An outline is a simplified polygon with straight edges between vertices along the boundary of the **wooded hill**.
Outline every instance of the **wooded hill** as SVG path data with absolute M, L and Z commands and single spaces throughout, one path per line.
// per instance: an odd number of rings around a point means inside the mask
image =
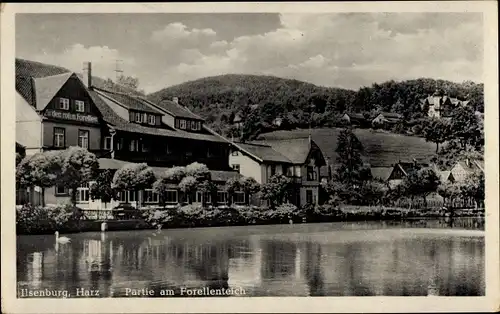
M 287 122 L 277 129 L 287 129 L 299 127 L 327 127 L 336 126 L 333 122 L 342 112 L 360 112 L 369 115 L 382 111 L 403 114 L 406 120 L 419 119 L 427 114 L 422 110 L 420 100 L 434 93 L 437 89 L 451 97 L 461 99 L 469 99 L 471 104 L 477 110 L 483 113 L 484 107 L 483 84 L 477 84 L 469 81 L 461 83 L 425 78 L 398 82 L 390 81 L 361 88 L 357 91 L 338 88 L 323 87 L 301 81 L 270 76 L 228 74 L 204 78 L 169 87 L 148 95 L 151 100 L 156 102 L 178 96 L 181 103 L 207 120 L 207 124 L 220 132 L 229 135 L 233 132 L 230 125 L 236 113 L 248 112 L 258 106 L 258 121 L 250 121 L 254 124 L 260 122 L 263 126 L 263 131 L 273 130 L 272 121 L 277 117 L 281 117 Z

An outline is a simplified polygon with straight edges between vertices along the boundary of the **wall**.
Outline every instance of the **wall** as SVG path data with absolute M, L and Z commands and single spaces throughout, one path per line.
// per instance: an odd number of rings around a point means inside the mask
M 316 185 L 316 187 L 301 187 L 300 190 L 300 206 L 302 206 L 306 204 L 307 203 L 306 192 L 308 190 L 312 190 L 313 194 L 313 200 L 317 203 L 319 199 L 319 189 Z
M 162 117 L 162 122 L 167 125 L 173 128 L 175 128 L 175 118 L 171 115 L 167 113 L 165 113 Z
M 466 178 L 468 174 L 464 168 L 458 163 L 451 169 L 451 173 L 456 181 L 464 181 Z
M 39 152 L 42 146 L 42 128 L 41 119 L 33 107 L 26 102 L 17 92 L 16 94 L 16 141 L 26 147 L 26 154 L 29 155 Z
M 256 161 L 243 153 L 238 151 L 237 156 L 233 156 L 232 153 L 229 153 L 229 165 L 231 168 L 233 164 L 240 164 L 240 174 L 246 177 L 250 177 L 254 178 L 257 182 L 262 184 L 265 178 L 263 175 L 263 170 L 260 164 Z
M 89 130 L 89 150 L 97 150 L 101 149 L 101 130 L 99 126 L 89 126 L 73 124 L 59 122 L 49 121 L 43 121 L 43 145 L 49 147 L 53 147 L 54 136 L 54 127 L 58 127 L 65 128 L 66 143 L 66 147 L 74 146 L 78 146 L 78 130 Z

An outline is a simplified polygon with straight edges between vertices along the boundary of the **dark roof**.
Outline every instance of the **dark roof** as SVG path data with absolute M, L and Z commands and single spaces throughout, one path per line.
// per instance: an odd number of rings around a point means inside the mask
M 89 95 L 101 113 L 104 121 L 112 125 L 117 130 L 134 133 L 139 133 L 152 135 L 182 138 L 215 142 L 226 142 L 221 138 L 211 134 L 195 133 L 185 131 L 176 129 L 170 129 L 158 127 L 149 127 L 130 122 L 121 117 L 107 105 L 101 97 L 105 97 L 90 89 Z
M 363 114 L 359 113 L 344 113 L 349 116 L 349 118 L 357 120 L 366 120 L 366 119 Z
M 160 108 L 169 113 L 174 117 L 178 117 L 203 121 L 205 120 L 192 112 L 184 106 L 181 105 L 171 100 L 164 99 L 153 105 L 155 105 Z M 149 103 L 154 104 L 152 103 L 148 100 Z
M 484 160 L 474 159 L 472 159 L 468 162 L 468 164 L 466 160 L 459 161 L 458 164 L 460 164 L 464 170 L 470 173 L 477 172 L 484 172 Z
M 263 140 L 255 141 L 255 143 L 269 145 L 271 148 L 287 158 L 291 163 L 298 164 L 303 164 L 306 160 L 309 154 L 310 150 L 310 145 L 309 138 L 290 138 L 292 139 L 269 140 Z
M 404 117 L 401 114 L 389 112 L 381 112 L 381 113 L 385 118 L 400 119 Z
M 275 150 L 270 146 L 266 145 L 251 143 L 234 143 L 238 147 L 242 149 L 248 153 L 264 161 L 291 163 L 289 159 L 281 154 Z
M 94 88 L 97 92 L 129 109 L 146 112 L 156 114 L 161 114 L 163 113 L 153 107 L 148 103 L 143 100 L 137 96 L 124 94 L 125 93 L 119 93 L 97 88 Z

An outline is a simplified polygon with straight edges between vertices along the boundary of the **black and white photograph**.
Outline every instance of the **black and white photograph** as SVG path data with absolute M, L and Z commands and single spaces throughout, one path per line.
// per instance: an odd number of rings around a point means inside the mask
M 361 302 L 368 297 L 425 297 L 421 302 L 456 297 L 490 297 L 488 267 L 498 267 L 498 239 L 486 240 L 486 229 L 498 234 L 498 191 L 498 153 L 493 152 L 498 125 L 498 94 L 486 95 L 498 86 L 498 76 L 491 76 L 491 43 L 486 22 L 497 22 L 496 3 L 477 2 L 477 9 L 417 10 L 344 10 L 306 11 L 268 10 L 201 11 L 142 7 L 143 11 L 92 11 L 92 4 L 71 13 L 72 3 L 51 12 L 31 10 L 12 14 L 13 29 L 7 40 L 2 22 L 2 93 L 9 89 L 9 101 L 2 97 L 2 125 L 7 111 L 10 124 L 2 127 L 2 222 L 11 226 L 1 237 L 11 245 L 8 274 L 15 286 L 8 289 L 14 300 L 117 299 L 119 303 L 141 299 L 164 299 L 162 304 L 230 299 L 234 302 L 270 296 L 286 305 L 288 296 L 321 302 L 325 297 L 354 297 Z M 231 307 L 232 312 L 253 310 L 249 308 Z

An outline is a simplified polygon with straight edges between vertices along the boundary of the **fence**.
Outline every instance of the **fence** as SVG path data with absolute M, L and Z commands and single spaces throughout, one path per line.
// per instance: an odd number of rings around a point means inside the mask
M 458 209 L 470 208 L 474 208 L 475 204 L 474 200 L 470 199 L 455 199 L 450 202 L 448 200 L 446 203 L 442 200 L 438 199 L 431 199 L 427 201 L 427 206 L 421 198 L 410 200 L 412 199 L 403 198 L 394 202 L 393 206 L 398 207 L 416 209 L 437 209 L 441 208 L 445 206 L 449 208 Z

